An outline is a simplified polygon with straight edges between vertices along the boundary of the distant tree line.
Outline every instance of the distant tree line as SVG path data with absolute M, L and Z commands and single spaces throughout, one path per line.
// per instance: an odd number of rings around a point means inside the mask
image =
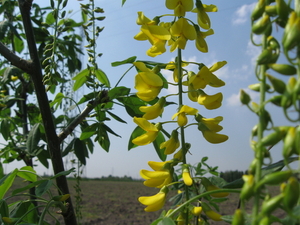
M 234 171 L 230 171 L 220 172 L 220 177 L 224 179 L 225 181 L 230 182 L 231 182 L 238 179 L 242 177 L 242 175 L 246 174 L 246 172 L 235 170 Z

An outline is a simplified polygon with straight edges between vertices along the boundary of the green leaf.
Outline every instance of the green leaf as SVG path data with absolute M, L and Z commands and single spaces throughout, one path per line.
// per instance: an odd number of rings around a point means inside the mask
M 28 137 L 26 143 L 27 150 L 29 154 L 31 154 L 38 148 L 38 144 L 40 140 L 41 135 L 40 132 L 39 128 L 40 124 L 38 123 L 33 126 L 28 135 Z
M 24 221 L 28 222 L 29 224 L 31 223 L 35 223 L 35 225 L 38 221 L 37 215 L 37 211 L 35 210 L 31 210 L 35 207 L 34 206 L 31 202 L 25 201 L 23 203 L 23 201 L 19 203 L 15 209 L 11 211 L 10 217 L 13 221 L 14 218 L 20 218 L 22 217 Z M 23 223 L 17 223 L 20 224 L 25 224 Z
M 63 93 L 57 93 L 57 94 L 54 99 L 50 104 L 50 107 L 53 107 L 55 104 L 55 108 L 53 109 L 57 110 L 57 109 L 62 102 L 63 98 L 65 97 Z
M 96 96 L 95 92 L 92 92 L 88 94 L 83 96 L 77 104 L 78 104 L 78 105 L 83 103 L 87 101 L 89 101 L 95 98 Z
M 4 199 L 0 199 L 0 213 L 1 217 L 9 217 L 9 209 L 7 204 L 5 200 Z
M 106 111 L 111 117 L 118 121 L 122 123 L 128 123 L 116 115 L 109 111 Z
M 2 120 L 1 123 L 1 133 L 4 139 L 7 141 L 9 137 L 10 133 L 10 120 L 9 120 L 6 118 Z
M 85 69 L 80 72 L 74 77 L 71 79 L 76 81 L 75 82 L 73 87 L 73 91 L 75 91 L 79 89 L 86 81 L 87 80 L 87 76 L 91 75 L 90 74 L 90 70 L 87 68 Z
M 8 174 L 0 180 L 0 199 L 3 199 L 4 196 L 9 189 L 12 185 L 18 171 L 18 169 L 15 169 L 13 172 Z
M 72 139 L 72 140 L 64 150 L 62 153 L 62 157 L 66 156 L 73 148 L 75 142 L 75 138 Z
M 84 143 L 84 142 L 77 138 L 76 140 L 75 138 L 74 148 L 74 152 L 79 161 L 84 165 L 86 165 L 86 157 L 88 157 L 88 152 L 85 144 Z
M 129 88 L 122 86 L 118 86 L 120 87 L 111 88 L 113 89 L 109 90 L 108 95 L 110 100 L 112 100 L 121 96 L 125 96 L 129 95 L 130 91 L 130 88 Z
M 15 49 L 16 52 L 21 53 L 24 49 L 24 44 L 23 40 L 19 38 L 16 36 L 13 37 L 14 41 L 14 45 Z
M 55 21 L 55 19 L 52 12 L 48 13 L 48 15 L 46 17 L 45 21 L 48 25 L 52 25 Z
M 112 67 L 114 67 L 129 63 L 131 63 L 135 62 L 135 61 L 137 57 L 135 56 L 131 56 L 133 57 L 130 57 L 122 61 L 118 61 L 111 63 Z M 124 4 L 126 0 L 123 0 L 123 4 L 122 5 Z
M 37 177 L 36 172 L 31 166 L 24 166 L 26 167 L 22 167 L 17 173 L 17 177 L 18 176 L 28 181 L 33 182 L 37 181 Z
M 116 133 L 109 127 L 105 124 L 102 124 L 101 128 L 102 127 L 103 128 L 108 132 L 118 137 L 122 137 Z
M 60 176 L 66 176 L 73 172 L 74 172 L 75 168 L 71 168 L 70 170 L 60 172 L 55 175 L 56 176 L 51 177 L 51 179 L 54 179 Z
M 48 191 L 51 187 L 53 183 L 53 181 L 51 180 L 40 180 L 42 181 L 36 188 L 35 192 L 36 196 L 40 197 L 41 196 Z
M 137 117 L 142 117 L 144 113 L 142 113 L 139 109 L 139 107 L 147 105 L 146 104 L 146 103 L 138 98 L 136 95 L 132 95 L 124 98 L 117 98 L 117 100 L 125 105 L 125 108 L 128 114 L 132 117 L 136 116 Z
M 101 69 L 97 69 L 96 71 L 95 69 L 95 75 L 96 77 L 100 82 L 108 87 L 110 87 L 110 83 L 108 78 L 106 74 Z
M 176 225 L 174 221 L 170 218 L 168 217 L 166 217 L 162 219 L 157 225 Z
M 165 141 L 164 135 L 160 132 L 159 132 L 157 137 L 153 143 L 155 149 L 157 153 L 157 154 L 162 161 L 165 161 L 167 157 L 164 153 L 164 149 L 160 149 L 160 145 L 162 142 L 166 142 Z
M 4 176 L 4 171 L 2 163 L 0 161 L 0 178 L 1 180 Z
M 147 132 L 145 131 L 141 128 L 138 125 L 133 131 L 129 139 L 128 146 L 128 150 L 132 150 L 130 149 L 137 147 L 137 145 L 133 144 L 132 141 L 134 139 L 139 136 L 140 136 L 145 133 Z
M 104 124 L 100 124 L 98 131 L 98 134 L 97 139 L 101 147 L 107 152 L 109 152 L 110 142 L 106 129 L 105 125 Z
M 122 7 L 126 1 L 127 0 L 122 0 Z
M 95 134 L 98 129 L 99 125 L 99 123 L 95 123 L 93 124 L 88 126 L 84 128 L 81 134 L 79 139 L 82 140 L 89 138 Z
M 34 187 L 35 187 L 40 184 L 44 182 L 46 180 L 38 180 L 38 181 L 31 183 L 30 183 L 24 187 L 13 190 L 12 195 L 15 195 L 26 190 L 28 190 Z
M 41 149 L 36 155 L 41 164 L 47 168 L 49 168 L 49 166 L 48 159 L 50 158 L 48 150 Z

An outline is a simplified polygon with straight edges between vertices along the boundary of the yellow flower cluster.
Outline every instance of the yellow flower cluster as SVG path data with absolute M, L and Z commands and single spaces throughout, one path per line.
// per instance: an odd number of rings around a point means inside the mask
M 160 22 L 158 17 L 152 20 L 145 16 L 142 12 L 138 12 L 137 24 L 141 26 L 140 31 L 134 38 L 141 41 L 148 40 L 152 46 L 147 51 L 148 56 L 154 57 L 163 53 L 166 51 L 166 43 L 170 48 L 171 53 L 178 48 L 185 49 L 188 40 L 195 41 L 196 48 L 203 53 L 208 52 L 208 47 L 205 38 L 210 35 L 214 34 L 214 32 L 210 27 L 210 20 L 206 12 L 216 12 L 218 8 L 214 5 L 207 5 L 203 4 L 199 1 L 197 1 L 195 10 L 193 9 L 194 1 L 192 0 L 179 1 L 175 0 L 166 0 L 166 7 L 169 9 L 174 10 L 174 16 L 181 17 L 173 23 Z M 184 18 L 186 12 L 191 11 L 197 14 L 197 24 L 191 23 L 189 19 Z M 200 28 L 201 28 L 207 31 L 201 31 Z

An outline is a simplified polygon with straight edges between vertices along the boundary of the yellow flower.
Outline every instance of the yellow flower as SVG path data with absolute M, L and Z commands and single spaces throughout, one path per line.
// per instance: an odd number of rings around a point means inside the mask
M 179 76 L 178 77 L 178 72 L 177 63 L 172 61 L 170 62 L 169 62 L 165 69 L 171 70 L 169 69 L 174 69 L 173 74 L 173 79 L 177 84 L 178 80 Z M 181 64 L 182 67 L 184 67 L 190 64 L 188 63 L 183 61 Z M 181 75 L 182 77 L 182 74 Z
M 194 108 L 190 107 L 186 105 L 183 105 L 179 111 L 173 115 L 172 120 L 176 118 L 177 116 L 177 122 L 179 126 L 184 126 L 186 125 L 188 121 L 186 116 L 187 114 L 190 115 L 196 115 L 198 112 L 198 110 Z
M 170 31 L 171 35 L 175 37 L 177 39 L 174 41 L 171 39 L 170 38 L 169 45 L 171 45 L 170 51 L 173 52 L 176 48 L 185 49 L 186 44 L 187 40 L 195 40 L 197 36 L 195 28 L 190 24 L 188 22 L 186 18 L 180 18 L 174 23 L 170 29 Z
M 189 84 L 193 84 L 194 89 L 203 89 L 207 86 L 205 85 L 209 85 L 213 87 L 220 87 L 225 85 L 224 81 L 220 80 L 217 76 L 212 73 L 213 72 L 217 70 L 213 70 L 209 69 L 204 65 L 203 65 L 197 75 L 194 75 L 190 76 L 189 80 Z M 213 65 L 211 68 L 215 69 L 216 68 L 218 69 L 222 67 L 217 67 L 217 65 L 221 66 L 220 65 L 225 62 L 226 65 L 226 63 L 224 60 L 223 62 L 219 62 Z
M 143 196 L 138 198 L 139 202 L 147 206 L 144 210 L 147 212 L 151 212 L 159 210 L 164 206 L 166 198 L 166 195 L 168 191 L 168 189 L 169 188 L 165 187 L 161 189 L 160 192 L 153 196 Z
M 214 31 L 211 29 L 205 32 L 197 31 L 197 35 L 195 43 L 196 44 L 196 48 L 200 51 L 204 53 L 207 53 L 208 51 L 208 47 L 206 42 L 205 39 L 208 36 L 214 34 Z
M 165 149 L 164 153 L 165 155 L 172 154 L 180 145 L 180 143 L 178 137 L 178 132 L 177 130 L 173 130 L 171 136 L 171 138 L 167 141 L 160 144 L 160 149 L 166 148 Z
M 172 10 L 173 8 L 174 10 L 174 14 L 179 17 L 182 16 L 184 17 L 185 16 L 185 12 L 190 11 L 193 9 L 193 0 L 183 0 L 185 1 L 179 0 L 166 0 L 166 4 L 165 2 L 167 8 Z
M 151 123 L 144 118 L 140 118 L 134 117 L 134 122 L 141 128 L 146 131 L 146 133 L 132 140 L 132 143 L 139 146 L 146 145 L 153 142 L 157 137 L 159 130 L 159 128 L 160 124 L 155 125 Z
M 189 170 L 187 165 L 184 165 L 183 168 L 182 177 L 185 184 L 185 185 L 190 186 L 193 184 L 193 179 L 191 178 Z
M 163 162 L 157 162 L 149 161 L 148 164 L 154 171 L 142 170 L 140 172 L 140 176 L 145 180 L 143 184 L 146 186 L 160 188 L 171 183 L 172 182 L 172 178 L 173 168 L 171 164 L 171 161 Z
M 11 75 L 11 80 L 14 81 L 18 80 L 19 79 L 18 76 L 15 76 Z
M 134 38 L 137 40 L 148 40 L 152 45 L 152 47 L 147 51 L 147 55 L 153 57 L 154 57 L 163 53 L 166 51 L 165 46 L 167 40 L 170 40 L 171 36 L 169 32 L 165 27 L 163 22 L 161 25 L 157 25 L 156 21 L 152 20 L 151 20 L 145 16 L 144 16 L 143 12 L 138 12 L 138 16 L 137 23 L 139 25 L 141 25 L 141 30 Z
M 223 120 L 223 117 L 219 116 L 214 118 L 204 118 L 198 114 L 196 117 L 196 119 L 198 122 L 198 128 L 202 133 L 204 138 L 209 142 L 213 144 L 216 144 L 224 142 L 227 140 L 228 140 L 228 136 L 226 135 L 216 133 L 220 131 L 224 128 L 218 124 Z
M 175 160 L 182 161 L 183 159 L 183 153 L 181 148 L 180 150 L 173 155 L 173 159 Z
M 200 94 L 197 101 L 198 101 L 198 103 L 205 106 L 205 108 L 210 110 L 219 108 L 220 107 L 222 103 L 223 97 L 222 93 L 221 94 L 220 92 L 214 95 L 212 95 Z
M 196 8 L 191 12 L 196 12 L 197 14 L 197 21 L 200 27 L 207 30 L 210 29 L 211 26 L 210 19 L 207 14 L 206 12 L 217 12 L 218 9 L 217 8 L 215 5 L 210 5 L 202 4 L 201 1 L 197 1 L 196 4 Z
M 222 221 L 221 216 L 221 215 L 212 210 L 208 204 L 204 202 L 202 202 L 202 207 L 205 214 L 211 219 L 215 221 Z
M 135 89 L 137 89 L 137 96 L 141 99 L 145 101 L 151 101 L 157 97 L 161 90 L 163 86 L 163 80 L 156 74 L 153 71 L 146 67 L 144 63 L 140 62 L 135 62 L 134 64 L 141 72 L 138 73 L 135 77 Z
M 156 118 L 162 114 L 164 110 L 164 106 L 166 102 L 165 97 L 161 97 L 158 102 L 151 106 L 141 106 L 139 109 L 140 111 L 146 113 L 142 117 L 148 120 L 151 120 Z
M 202 207 L 200 206 L 196 207 L 193 207 L 191 211 L 191 213 L 195 216 L 199 216 L 200 215 L 202 211 Z

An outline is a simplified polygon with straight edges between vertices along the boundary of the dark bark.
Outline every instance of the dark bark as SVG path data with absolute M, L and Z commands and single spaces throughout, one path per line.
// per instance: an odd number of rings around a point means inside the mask
M 30 12 L 32 0 L 18 0 L 21 13 L 26 36 L 30 57 L 32 61 L 29 65 L 28 71 L 31 76 L 34 86 L 40 110 L 45 130 L 45 133 L 49 152 L 52 163 L 54 174 L 64 171 L 64 166 L 61 154 L 60 147 L 60 143 L 58 137 L 56 133 L 56 128 L 52 116 L 51 110 L 49 105 L 48 98 L 45 88 L 42 81 L 43 76 L 42 73 L 42 69 L 40 61 L 38 54 L 30 16 Z M 70 198 L 67 200 L 68 204 L 68 208 L 67 212 L 62 214 L 66 225 L 76 225 L 77 223 L 72 203 Z M 59 194 L 68 194 L 69 190 L 66 177 L 61 175 L 60 177 L 56 178 L 56 182 L 59 189 L 62 193 Z

